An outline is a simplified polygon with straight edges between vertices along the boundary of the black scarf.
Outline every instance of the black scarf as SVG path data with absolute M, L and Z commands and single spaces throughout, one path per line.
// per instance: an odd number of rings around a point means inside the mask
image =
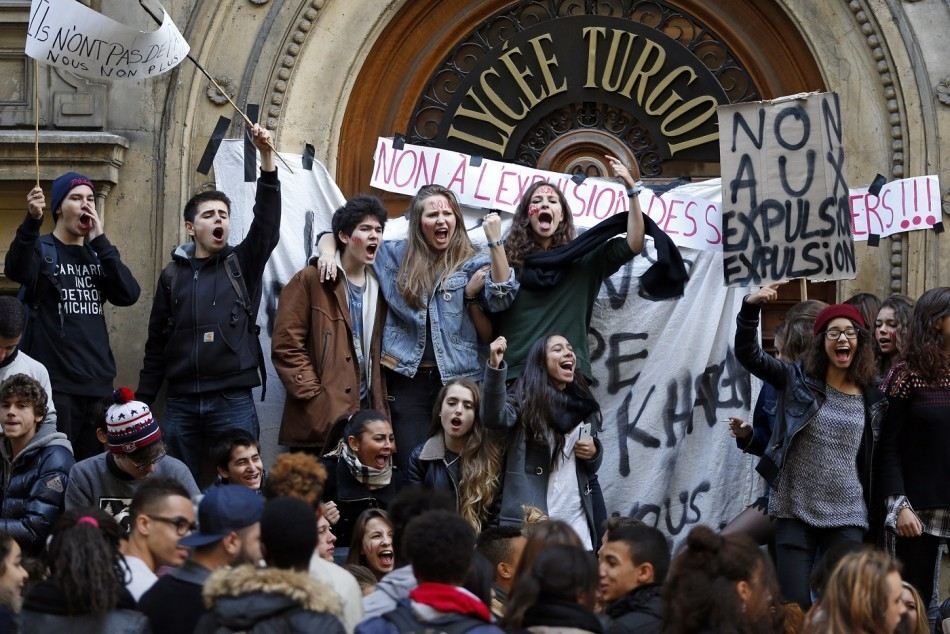
M 611 216 L 583 233 L 569 243 L 548 251 L 537 252 L 526 256 L 519 278 L 519 283 L 527 289 L 538 290 L 554 287 L 562 282 L 569 267 L 578 259 L 610 238 L 626 230 L 628 212 Z M 673 299 L 682 296 L 689 276 L 679 251 L 668 235 L 663 232 L 649 216 L 643 214 L 645 234 L 653 238 L 658 260 L 640 277 L 639 295 L 649 300 Z
M 590 396 L 583 393 L 575 384 L 571 383 L 566 386 L 564 390 L 559 390 L 552 396 L 549 411 L 548 423 L 552 429 L 563 435 L 568 433 L 591 416 L 600 410 L 598 402 Z
M 523 627 L 527 628 L 532 626 L 571 627 L 596 634 L 603 633 L 603 627 L 596 616 L 579 604 L 559 601 L 544 601 L 539 599 L 538 603 L 527 609 L 523 619 Z

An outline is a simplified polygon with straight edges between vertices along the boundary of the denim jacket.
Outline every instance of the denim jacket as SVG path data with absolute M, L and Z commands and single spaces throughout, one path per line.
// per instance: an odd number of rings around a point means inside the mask
M 383 333 L 382 365 L 411 378 L 416 375 L 426 344 L 426 309 L 434 339 L 432 343 L 442 382 L 462 377 L 479 377 L 481 373 L 478 356 L 478 344 L 476 331 L 464 302 L 465 286 L 476 271 L 491 262 L 487 252 L 480 252 L 447 277 L 434 289 L 427 308 L 414 309 L 409 306 L 397 287 L 398 275 L 407 241 L 384 241 L 373 265 L 389 309 Z M 507 309 L 513 302 L 519 286 L 512 269 L 507 281 L 494 283 L 488 275 L 480 302 L 489 313 Z
M 751 373 L 775 387 L 779 394 L 771 435 L 756 469 L 771 485 L 782 468 L 795 435 L 810 422 L 826 399 L 824 382 L 807 375 L 801 365 L 780 361 L 767 354 L 758 343 L 759 306 L 744 302 L 737 318 L 737 329 L 735 339 L 735 354 L 740 363 Z M 863 486 L 867 507 L 871 512 L 876 496 L 872 491 L 872 467 L 875 445 L 888 402 L 875 386 L 866 386 L 863 395 L 865 406 L 865 428 L 857 459 L 858 473 Z

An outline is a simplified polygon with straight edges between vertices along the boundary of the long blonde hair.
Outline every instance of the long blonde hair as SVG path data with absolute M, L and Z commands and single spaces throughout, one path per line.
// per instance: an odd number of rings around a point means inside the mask
M 406 249 L 401 262 L 397 279 L 397 288 L 410 307 L 417 309 L 426 306 L 439 278 L 452 273 L 477 253 L 465 230 L 464 221 L 457 198 L 451 190 L 439 185 L 426 185 L 421 187 L 410 203 L 409 212 L 409 226 Z M 442 252 L 434 251 L 427 243 L 421 231 L 421 224 L 425 200 L 438 195 L 445 196 L 456 219 L 456 226 L 448 247 Z
M 837 634 L 842 633 L 885 634 L 884 615 L 888 606 L 888 587 L 886 579 L 891 572 L 899 572 L 899 565 L 895 559 L 884 552 L 868 548 L 843 557 L 830 576 L 820 599 L 808 614 L 804 630 L 806 634 Z
M 484 427 L 478 417 L 480 398 L 479 386 L 473 380 L 466 378 L 459 378 L 450 381 L 441 389 L 435 402 L 430 430 L 430 436 L 444 433 L 441 421 L 441 407 L 450 387 L 457 385 L 471 391 L 475 416 L 472 428 L 466 438 L 460 457 L 460 475 L 458 507 L 459 513 L 476 531 L 480 531 L 483 522 L 487 517 L 491 506 L 497 496 L 500 482 L 499 477 L 502 467 L 503 449 L 499 438 Z

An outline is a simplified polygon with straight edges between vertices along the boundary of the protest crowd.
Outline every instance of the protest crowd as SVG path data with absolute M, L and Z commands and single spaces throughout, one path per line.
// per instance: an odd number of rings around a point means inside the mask
M 598 435 L 605 418 L 593 393 L 588 333 L 593 305 L 603 281 L 642 252 L 648 236 L 661 254 L 639 281 L 644 298 L 682 296 L 687 270 L 668 236 L 639 209 L 640 167 L 607 160 L 627 191 L 630 208 L 577 235 L 565 195 L 554 183 L 529 185 L 505 234 L 497 212 L 483 217 L 484 250 L 472 245 L 454 192 L 439 185 L 424 185 L 409 203 L 406 239 L 383 240 L 388 212 L 374 196 L 354 196 L 332 214 L 332 230 L 319 236 L 313 257 L 280 292 L 271 350 L 260 350 L 256 318 L 264 268 L 279 239 L 281 187 L 269 132 L 256 124 L 250 133 L 261 159 L 251 226 L 241 243 L 229 244 L 231 202 L 222 191 L 200 192 L 182 210 L 189 241 L 177 248 L 156 283 L 138 386 L 119 387 L 102 305 L 131 306 L 141 288 L 102 229 L 92 180 L 72 171 L 27 194 L 28 211 L 6 255 L 5 275 L 22 286 L 19 297 L 0 296 L 0 377 L 2 500 L 0 507 L 0 631 L 21 632 L 609 632 L 914 633 L 940 631 L 948 611 L 937 596 L 939 549 L 950 532 L 950 287 L 932 288 L 917 298 L 860 296 L 839 305 L 806 300 L 790 309 L 775 335 L 775 357 L 760 345 L 760 311 L 779 294 L 775 283 L 746 294 L 738 315 L 734 345 L 741 366 L 763 382 L 750 420 L 730 419 L 737 450 L 756 455 L 767 493 L 724 527 L 695 526 L 677 550 L 659 529 L 606 508 L 598 473 L 605 452 Z M 287 394 L 278 442 L 286 449 L 265 470 L 252 389 L 260 385 L 263 356 L 269 352 Z M 55 224 L 51 234 L 40 231 L 48 214 Z M 164 392 L 162 421 L 152 412 Z

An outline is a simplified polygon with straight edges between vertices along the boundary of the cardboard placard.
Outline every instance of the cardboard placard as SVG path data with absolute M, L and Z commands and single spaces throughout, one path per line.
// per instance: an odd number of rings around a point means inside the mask
M 850 194 L 846 179 L 840 101 L 835 93 L 810 93 L 768 101 L 729 105 L 718 108 L 722 177 L 722 217 L 724 280 L 728 286 L 758 285 L 798 278 L 821 280 L 853 279 L 856 274 L 856 260 L 851 228 Z

